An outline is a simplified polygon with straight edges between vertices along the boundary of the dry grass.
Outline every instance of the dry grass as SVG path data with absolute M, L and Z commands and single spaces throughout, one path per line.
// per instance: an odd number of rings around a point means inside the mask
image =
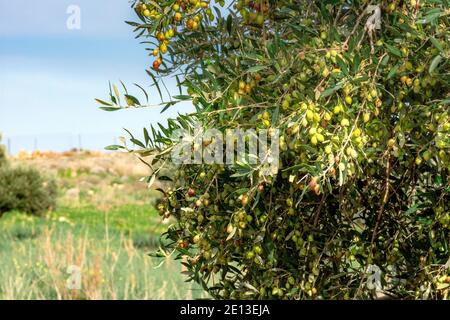
M 157 192 L 149 192 L 146 182 L 141 180 L 150 174 L 150 169 L 130 153 L 106 153 L 85 151 L 77 152 L 73 151 L 61 153 L 48 152 L 20 153 L 15 157 L 11 159 L 12 164 L 17 166 L 24 165 L 34 167 L 57 181 L 60 189 L 60 196 L 59 203 L 63 206 L 78 206 L 88 203 L 102 210 L 107 210 L 125 204 L 149 204 L 157 197 Z
M 110 174 L 114 176 L 144 176 L 149 174 L 148 168 L 134 156 L 128 153 L 122 153 L 118 152 L 112 153 L 108 153 L 85 151 L 75 151 L 59 153 L 49 152 L 40 152 L 38 151 L 24 156 L 20 153 L 11 160 L 19 162 L 38 167 L 47 172 L 56 172 L 62 169 L 70 169 L 74 178 L 79 173 Z
M 60 192 L 58 209 L 41 218 L 29 216 L 18 212 L 8 213 L 0 219 L 0 299 L 179 299 L 206 298 L 204 292 L 197 287 L 184 282 L 185 278 L 181 274 L 181 264 L 169 257 L 163 260 L 151 257 L 147 254 L 157 248 L 159 234 L 167 228 L 152 205 L 157 197 L 157 191 L 148 190 L 145 182 L 139 182 L 140 178 L 149 174 L 149 170 L 130 154 L 114 153 L 70 152 L 65 154 L 47 153 L 37 153 L 11 159 L 12 165 L 26 165 L 35 167 L 43 173 L 56 179 Z M 69 266 L 77 266 L 81 271 L 81 290 L 68 289 L 67 282 L 70 276 L 67 272 Z
M 133 235 L 126 232 L 121 232 L 105 223 L 102 230 L 100 226 L 87 226 L 80 222 L 71 222 L 67 219 L 50 219 L 34 218 L 16 213 L 9 213 L 0 226 L 1 238 L 0 250 L 2 257 L 0 264 L 0 299 L 91 299 L 188 299 L 206 297 L 201 290 L 192 290 L 192 285 L 183 282 L 180 263 L 169 258 L 161 260 L 148 256 L 149 248 L 136 247 Z M 71 276 L 67 271 L 70 266 L 75 266 L 81 270 L 81 290 L 72 290 L 67 284 Z

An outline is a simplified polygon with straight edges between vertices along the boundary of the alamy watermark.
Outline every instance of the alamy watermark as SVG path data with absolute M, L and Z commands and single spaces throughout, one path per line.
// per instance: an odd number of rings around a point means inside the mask
M 232 164 L 251 165 L 258 169 L 261 175 L 273 175 L 277 173 L 279 168 L 279 130 L 274 128 L 254 130 L 256 129 L 228 129 L 223 132 L 217 129 L 208 129 L 198 126 L 192 131 L 181 129 L 175 131 L 171 137 L 175 144 L 171 151 L 171 158 L 174 164 L 205 164 L 234 165 Z
M 381 276 L 382 272 L 380 268 L 376 265 L 369 265 L 367 269 L 368 278 L 367 279 L 367 288 L 370 290 L 381 291 L 382 289 Z
M 69 16 L 66 21 L 66 23 L 67 29 L 72 30 L 80 30 L 81 28 L 81 8 L 77 5 L 69 5 L 67 8 L 66 12 Z
M 66 287 L 70 290 L 81 290 L 82 283 L 81 274 L 81 268 L 75 265 L 71 265 L 67 268 L 66 272 L 70 275 L 69 276 L 66 281 Z

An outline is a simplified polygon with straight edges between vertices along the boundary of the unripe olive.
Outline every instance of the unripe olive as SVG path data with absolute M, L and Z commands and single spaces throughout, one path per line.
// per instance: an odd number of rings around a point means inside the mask
M 201 238 L 202 237 L 198 234 L 196 235 L 195 235 L 193 239 L 193 243 L 198 244 L 200 242 Z
M 348 96 L 345 97 L 345 102 L 349 105 L 351 105 L 353 101 L 352 97 Z

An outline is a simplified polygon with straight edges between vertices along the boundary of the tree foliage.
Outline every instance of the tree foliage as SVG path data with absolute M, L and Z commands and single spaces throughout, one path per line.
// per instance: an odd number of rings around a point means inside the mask
M 6 152 L 5 147 L 2 143 L 1 145 L 2 139 L 2 135 L 0 132 L 0 167 L 6 163 Z
M 0 216 L 7 212 L 14 211 L 18 211 L 34 215 L 41 215 L 56 206 L 57 187 L 54 181 L 44 179 L 38 171 L 32 168 L 18 167 L 2 166 L 0 169 Z
M 133 5 L 140 22 L 129 22 L 155 59 L 148 72 L 159 95 L 165 78 L 175 76 L 181 92 L 162 104 L 164 110 L 180 101 L 191 100 L 197 112 L 169 120 L 168 125 L 144 130 L 145 142 L 131 137 L 131 141 L 142 148 L 134 151 L 144 156 L 152 155 L 153 181 L 158 178 L 173 181 L 159 207 L 162 216 L 177 218 L 170 228 L 160 254 L 176 253 L 179 258 L 186 256 L 189 279 L 198 282 L 215 298 L 283 298 L 294 299 L 317 298 L 373 298 L 382 293 L 397 298 L 442 298 L 448 296 L 449 278 L 450 179 L 449 66 L 450 12 L 448 0 L 372 1 L 350 0 L 233 1 L 214 5 L 204 0 L 139 1 Z M 238 128 L 280 129 L 281 170 L 272 176 L 261 175 L 257 165 L 182 165 L 175 169 L 170 164 L 170 151 L 176 143 L 170 135 L 178 128 L 192 130 L 199 124 L 205 128 L 229 129 Z M 121 105 L 118 87 L 112 86 L 109 102 L 98 100 L 107 111 L 146 106 L 124 88 L 126 105 Z M 367 284 L 372 266 L 380 267 L 382 289 Z
M 4 145 L 0 144 L 0 217 L 5 213 L 15 210 L 34 215 L 40 215 L 55 207 L 56 203 L 57 189 L 55 182 L 53 180 L 44 178 L 36 169 L 23 167 L 11 166 L 8 161 Z M 2 137 L 0 133 L 0 143 Z

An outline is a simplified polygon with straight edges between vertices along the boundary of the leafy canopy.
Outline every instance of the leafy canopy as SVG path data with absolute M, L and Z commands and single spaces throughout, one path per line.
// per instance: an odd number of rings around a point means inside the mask
M 154 59 L 148 73 L 161 97 L 163 111 L 180 101 L 191 100 L 197 111 L 168 121 L 168 125 L 144 130 L 144 142 L 131 135 L 131 142 L 141 148 L 135 152 L 143 156 L 152 155 L 150 185 L 157 179 L 172 181 L 171 186 L 163 191 L 163 199 L 158 208 L 164 218 L 175 217 L 176 221 L 164 236 L 166 240 L 158 255 L 176 254 L 179 259 L 184 255 L 189 279 L 198 282 L 215 298 L 327 298 L 373 298 L 383 293 L 397 298 L 442 298 L 448 296 L 449 278 L 450 179 L 449 66 L 450 11 L 448 0 L 372 1 L 350 0 L 231 1 L 213 4 L 207 0 L 136 1 L 133 5 L 140 22 L 130 22 Z M 272 176 L 260 175 L 258 165 L 185 165 L 174 167 L 170 160 L 170 151 L 176 144 L 170 134 L 180 127 L 192 131 L 197 125 L 222 130 L 238 128 L 280 129 L 281 170 Z M 121 104 L 119 89 L 112 85 L 109 102 L 99 100 L 108 111 L 148 106 L 148 92 L 143 89 L 147 104 L 142 104 L 125 89 L 125 105 Z M 164 80 L 175 76 L 180 90 L 178 95 L 163 98 Z M 369 271 L 380 267 L 380 285 L 374 285 Z

